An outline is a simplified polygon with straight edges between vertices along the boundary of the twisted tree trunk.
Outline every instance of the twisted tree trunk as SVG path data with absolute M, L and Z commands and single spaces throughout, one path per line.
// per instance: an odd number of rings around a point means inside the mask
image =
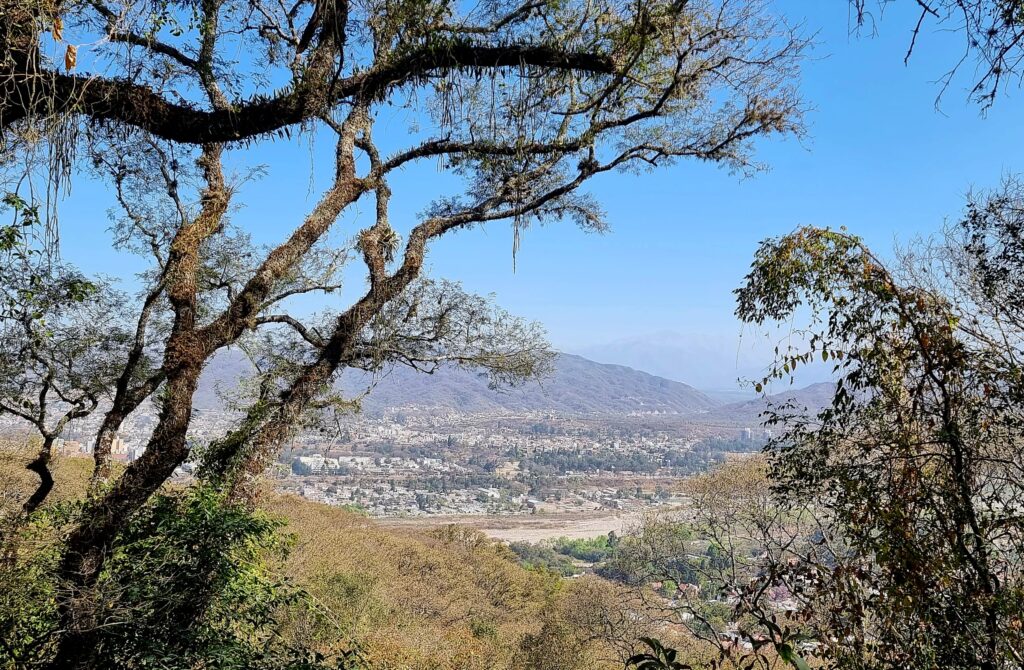
M 97 580 L 117 534 L 188 456 L 186 433 L 191 419 L 192 401 L 203 366 L 210 354 L 204 340 L 196 335 L 199 256 L 202 243 L 220 229 L 229 200 L 220 165 L 222 148 L 217 145 L 204 146 L 200 160 L 207 186 L 202 199 L 202 210 L 192 223 L 179 229 L 171 246 L 168 263 L 167 295 L 174 311 L 174 321 L 165 352 L 163 369 L 167 380 L 167 391 L 158 423 L 142 456 L 133 462 L 105 495 L 90 500 L 81 520 L 68 537 L 58 575 L 70 588 L 70 596 L 61 600 L 58 610 L 65 633 L 60 639 L 55 655 L 45 667 L 56 669 L 70 668 L 75 670 L 91 667 L 98 621 L 93 620 L 90 593 Z
M 44 437 L 43 443 L 35 459 L 28 464 L 25 468 L 38 475 L 40 481 L 36 489 L 25 502 L 22 507 L 22 513 L 26 517 L 34 513 L 53 489 L 54 481 L 49 466 L 52 456 L 52 450 L 56 435 L 49 434 Z

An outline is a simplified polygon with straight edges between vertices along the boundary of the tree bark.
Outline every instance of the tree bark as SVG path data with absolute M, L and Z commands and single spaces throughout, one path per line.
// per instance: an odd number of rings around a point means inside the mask
M 24 503 L 22 509 L 23 515 L 27 517 L 37 510 L 52 490 L 54 485 L 52 474 L 49 469 L 49 464 L 52 458 L 52 449 L 55 439 L 55 435 L 45 435 L 42 446 L 35 459 L 26 466 L 27 469 L 37 474 L 40 480 L 36 489 Z
M 86 596 L 98 578 L 116 536 L 132 516 L 172 474 L 175 468 L 187 458 L 186 432 L 191 418 L 192 400 L 202 368 L 202 360 L 194 360 L 177 371 L 168 385 L 167 399 L 157 427 L 142 456 L 132 464 L 105 495 L 92 501 L 81 522 L 68 537 L 59 573 L 70 585 L 73 597 L 64 601 L 61 614 L 67 632 L 58 645 L 57 653 L 46 668 L 89 668 L 91 664 L 97 622 L 91 620 Z
M 0 69 L 0 79 L 7 81 L 4 99 L 0 99 L 0 130 L 6 130 L 14 122 L 35 114 L 68 113 L 84 115 L 96 121 L 109 121 L 138 128 L 173 142 L 201 144 L 246 140 L 304 122 L 323 114 L 340 101 L 356 97 L 379 98 L 392 88 L 414 78 L 436 70 L 463 67 L 496 68 L 516 68 L 528 65 L 606 75 L 615 72 L 615 61 L 606 54 L 565 51 L 545 45 L 513 44 L 502 46 L 480 45 L 464 41 L 455 41 L 443 48 L 427 47 L 391 61 L 341 79 L 313 77 L 313 81 L 297 81 L 285 92 L 273 97 L 240 102 L 228 109 L 201 110 L 190 104 L 170 101 L 149 87 L 123 79 L 67 75 L 45 70 L 32 77 L 17 67 Z
M 120 412 L 116 405 L 106 413 L 97 434 L 95 441 L 93 453 L 94 461 L 94 470 L 90 487 L 93 491 L 102 483 L 110 479 L 111 471 L 111 464 L 110 460 L 113 438 L 125 419 L 124 413 Z
M 163 280 L 147 296 L 136 325 L 135 340 L 122 373 L 117 381 L 113 401 L 97 433 L 94 451 L 94 468 L 90 483 L 91 493 L 96 493 L 100 485 L 109 480 L 111 473 L 110 451 L 113 438 L 125 419 L 158 388 L 164 377 L 162 371 L 152 375 L 142 383 L 132 388 L 131 383 L 144 356 L 147 329 L 152 311 L 156 302 L 163 292 Z
M 161 372 L 149 378 L 141 385 L 130 391 L 118 388 L 111 407 L 105 415 L 97 434 L 94 450 L 94 468 L 90 484 L 91 493 L 96 493 L 101 485 L 108 481 L 111 475 L 111 446 L 114 437 L 126 418 L 159 387 L 165 376 Z M 125 369 L 125 377 L 129 379 L 136 363 Z
M 226 208 L 227 197 L 218 198 L 216 191 L 225 189 L 219 173 L 208 177 L 209 186 L 203 214 L 177 234 L 168 263 L 167 295 L 175 311 L 175 322 L 166 347 L 163 369 L 167 392 L 161 419 L 142 456 L 129 467 L 108 492 L 92 501 L 82 522 L 69 536 L 60 572 L 69 583 L 75 596 L 64 603 L 62 614 L 67 632 L 48 668 L 89 668 L 96 624 L 88 619 L 87 608 L 74 605 L 93 587 L 113 543 L 133 513 L 139 509 L 189 456 L 185 436 L 190 422 L 193 397 L 203 366 L 213 353 L 235 340 L 248 328 L 275 284 L 332 225 L 342 210 L 364 192 L 366 186 L 354 178 L 353 130 L 340 142 L 339 178 L 306 220 L 284 244 L 274 250 L 225 313 L 203 328 L 196 328 L 196 273 L 200 242 L 215 232 Z M 113 432 L 127 414 L 120 403 L 105 419 L 98 436 L 97 448 L 108 454 Z M 97 468 L 106 460 L 101 453 L 97 459 Z
M 91 667 L 97 623 L 92 619 L 89 592 L 97 580 L 117 534 L 188 456 L 186 433 L 191 417 L 192 401 L 203 366 L 210 353 L 202 340 L 196 336 L 199 256 L 202 243 L 220 229 L 229 200 L 221 169 L 221 146 L 204 146 L 200 164 L 204 171 L 207 187 L 203 194 L 201 212 L 192 223 L 179 229 L 172 243 L 168 261 L 167 295 L 174 311 L 174 321 L 165 352 L 163 368 L 167 381 L 167 393 L 158 424 L 142 456 L 129 466 L 107 493 L 89 501 L 81 520 L 68 537 L 58 574 L 72 592 L 61 600 L 58 609 L 64 634 L 59 641 L 55 655 L 45 667 L 55 670 L 64 668 L 81 669 Z

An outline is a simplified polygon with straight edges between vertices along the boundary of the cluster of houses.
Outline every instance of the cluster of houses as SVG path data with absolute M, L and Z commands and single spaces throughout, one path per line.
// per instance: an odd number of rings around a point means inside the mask
M 305 482 L 297 492 L 306 499 L 333 505 L 355 508 L 373 517 L 418 516 L 511 513 L 530 513 L 537 503 L 524 495 L 510 494 L 495 488 L 485 487 L 462 488 L 437 491 L 410 487 L 394 482 L 378 484 L 368 488 L 354 485 L 337 485 L 326 480 Z
M 297 475 L 345 475 L 356 473 L 390 474 L 431 472 L 448 473 L 464 471 L 464 467 L 436 458 L 412 458 L 390 457 L 352 456 L 329 457 L 319 454 L 308 456 L 299 456 L 292 461 L 292 472 Z

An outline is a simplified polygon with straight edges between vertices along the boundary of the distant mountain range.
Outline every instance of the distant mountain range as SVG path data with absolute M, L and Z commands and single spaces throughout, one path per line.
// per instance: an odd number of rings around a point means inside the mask
M 736 389 L 737 378 L 759 378 L 767 361 L 771 360 L 770 351 L 764 352 L 754 346 L 761 343 L 753 338 L 743 342 L 737 333 L 683 333 L 666 331 L 575 347 L 573 351 L 594 361 L 619 363 L 670 379 L 682 380 L 700 389 Z M 734 393 L 731 401 L 739 400 Z
M 664 331 L 604 342 L 574 347 L 572 351 L 594 361 L 614 362 L 670 379 L 682 381 L 702 390 L 721 402 L 736 402 L 742 399 L 743 392 L 737 385 L 737 379 L 760 379 L 774 356 L 774 341 L 753 333 L 741 336 L 739 332 L 684 332 Z M 800 368 L 800 379 L 805 384 L 831 379 L 831 364 L 812 363 Z M 751 389 L 746 394 L 749 399 L 753 394 Z
M 795 411 L 806 411 L 813 413 L 831 403 L 836 387 L 832 382 L 820 382 L 804 387 L 745 401 L 721 405 L 711 410 L 708 414 L 709 418 L 726 420 L 742 423 L 759 422 L 762 413 L 771 405 L 776 407 L 788 403 Z
M 452 368 L 441 369 L 431 376 L 400 367 L 380 381 L 364 402 L 365 411 L 375 413 L 390 407 L 410 407 L 471 413 L 533 410 L 567 414 L 616 414 L 643 413 L 692 414 L 715 407 L 717 403 L 706 395 L 687 384 L 662 378 L 619 365 L 601 364 L 576 355 L 560 354 L 556 359 L 554 372 L 550 377 L 514 388 L 497 391 L 488 388 L 486 377 L 474 372 Z M 365 380 L 343 378 L 343 389 L 351 393 L 365 387 Z
M 545 379 L 509 389 L 494 390 L 488 387 L 486 375 L 454 367 L 444 367 L 429 375 L 401 366 L 380 378 L 363 401 L 363 412 L 376 416 L 392 408 L 447 413 L 479 414 L 536 411 L 567 415 L 607 415 L 652 414 L 690 416 L 741 423 L 755 423 L 768 403 L 789 400 L 814 410 L 830 401 L 834 386 L 829 383 L 821 383 L 767 397 L 729 403 L 710 396 L 689 385 L 619 365 L 599 363 L 580 356 L 562 353 L 556 358 L 553 374 Z M 228 351 L 216 356 L 205 371 L 195 398 L 195 406 L 200 409 L 220 409 L 223 404 L 218 391 L 233 388 L 251 369 L 246 359 L 237 352 Z M 364 373 L 348 370 L 337 385 L 345 396 L 354 397 L 365 391 L 372 379 Z
M 618 365 L 602 364 L 572 354 L 559 354 L 555 362 L 554 373 L 545 379 L 509 389 L 495 390 L 488 388 L 486 376 L 476 372 L 452 367 L 441 368 L 433 374 L 425 374 L 400 366 L 378 380 L 372 391 L 363 401 L 363 412 L 376 415 L 387 409 L 406 408 L 473 414 L 492 412 L 541 411 L 564 414 L 625 414 L 636 413 L 693 414 L 709 410 L 721 404 L 691 386 Z M 215 409 L 222 405 L 217 389 L 229 389 L 250 370 L 247 362 L 239 353 L 227 352 L 216 356 L 204 373 L 194 402 L 198 408 Z M 354 396 L 365 390 L 370 380 L 366 374 L 351 371 L 344 374 L 339 385 L 345 395 Z

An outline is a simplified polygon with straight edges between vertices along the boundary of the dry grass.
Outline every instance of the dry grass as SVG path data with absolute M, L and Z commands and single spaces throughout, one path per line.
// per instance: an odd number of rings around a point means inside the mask
M 574 625 L 552 626 L 553 620 L 574 609 L 567 603 L 582 594 L 583 583 L 569 583 L 554 575 L 524 570 L 505 546 L 492 541 L 477 530 L 451 525 L 430 530 L 384 528 L 357 514 L 287 496 L 269 496 L 265 503 L 268 510 L 285 518 L 297 541 L 284 572 L 299 580 L 330 616 L 334 634 L 307 618 L 294 623 L 293 634 L 301 641 L 332 652 L 331 646 L 354 642 L 363 649 L 375 669 L 510 669 L 532 667 L 538 645 L 560 645 L 576 649 L 573 662 L 560 667 L 600 668 L 599 658 L 613 659 L 615 652 L 598 643 L 578 644 L 595 633 Z
M 36 447 L 30 439 L 0 438 L 0 519 L 5 519 L 19 511 L 24 501 L 36 487 L 39 481 L 37 475 L 24 468 L 36 455 Z M 55 456 L 50 468 L 55 480 L 55 486 L 47 500 L 47 506 L 58 502 L 80 498 L 85 494 L 92 467 L 91 459 Z

